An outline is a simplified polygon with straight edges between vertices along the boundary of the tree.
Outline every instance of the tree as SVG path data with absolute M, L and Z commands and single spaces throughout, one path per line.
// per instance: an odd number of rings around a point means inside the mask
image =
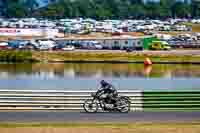
M 161 5 L 160 9 L 161 13 L 160 15 L 164 17 L 173 17 L 174 15 L 174 11 L 173 7 L 174 9 L 174 5 L 176 1 L 177 0 L 160 0 L 160 7 Z
M 11 0 L 6 4 L 8 4 L 7 7 L 8 5 L 7 9 L 7 13 L 9 17 L 25 17 L 26 15 L 26 10 L 23 4 L 18 1 Z
M 176 17 L 182 18 L 186 18 L 190 16 L 191 16 L 191 10 L 190 6 L 181 2 L 176 2 L 174 6 L 174 8 L 175 12 L 174 12 Z
M 130 13 L 133 18 L 142 18 L 146 15 L 146 11 L 143 5 L 137 4 L 135 4 L 131 6 L 130 9 Z
M 129 4 L 127 0 L 125 1 L 121 1 L 117 4 L 118 12 L 115 11 L 116 15 L 117 13 L 118 18 L 128 18 L 129 14 L 129 7 L 128 9 L 129 5 Z
M 200 1 L 196 0 L 192 0 L 191 9 L 192 7 L 192 16 L 193 18 L 198 17 L 200 16 Z
M 150 18 L 153 18 L 161 16 L 160 15 L 160 5 L 158 3 L 154 2 L 148 2 L 145 6 L 146 14 L 145 15 Z
M 37 1 L 38 0 L 25 0 L 24 2 L 24 6 L 25 5 L 27 9 L 29 14 L 31 14 L 35 8 L 37 8 L 39 5 Z

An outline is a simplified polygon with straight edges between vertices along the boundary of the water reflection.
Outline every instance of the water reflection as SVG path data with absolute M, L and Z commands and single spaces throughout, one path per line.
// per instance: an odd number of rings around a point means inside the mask
M 152 65 L 148 65 L 150 66 L 144 66 L 144 75 L 147 77 L 149 77 L 152 71 Z
M 140 78 L 171 78 L 175 77 L 177 78 L 181 78 L 200 77 L 200 70 L 198 65 L 159 65 L 145 66 L 142 64 L 85 64 L 69 63 L 65 64 L 61 63 L 47 64 L 40 63 L 34 64 L 11 64 L 5 63 L 7 64 L 0 64 L 0 78 L 21 78 L 25 77 L 38 78 L 46 79 L 61 78 L 80 78 L 84 77 L 95 78 L 130 78 L 128 77 L 135 78 L 133 77 Z
M 89 64 L 65 63 L 67 64 L 59 63 L 52 63 L 20 64 L 16 64 L 0 63 L 0 89 L 71 89 L 69 90 L 78 89 L 89 89 L 94 88 L 98 85 L 100 80 L 103 79 L 107 80 L 113 83 L 117 88 L 126 89 L 164 89 L 199 89 L 200 83 L 200 70 L 198 65 L 159 65 L 145 66 L 142 64 Z

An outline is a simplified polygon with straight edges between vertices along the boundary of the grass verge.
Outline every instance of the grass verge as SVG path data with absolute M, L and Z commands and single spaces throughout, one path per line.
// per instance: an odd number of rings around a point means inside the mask
M 196 121 L 198 122 L 144 122 L 126 123 L 99 123 L 101 122 L 93 123 L 59 123 L 0 123 L 0 128 L 9 128 L 26 127 L 63 127 L 67 128 L 76 127 L 98 127 L 96 128 L 104 127 L 108 127 L 113 128 L 118 127 L 123 128 L 140 127 L 140 126 L 145 127 L 162 127 L 166 126 L 175 127 L 195 126 L 199 126 L 200 129 L 200 122 Z
M 137 122 L 139 123 L 45 123 L 23 123 L 19 124 L 11 123 L 0 123 L 0 132 L 3 133 L 11 133 L 9 132 L 16 133 L 27 133 L 25 132 L 33 133 L 37 132 L 38 133 L 69 133 L 67 132 L 74 133 L 125 133 L 135 133 L 133 132 L 142 133 L 161 133 L 159 132 L 170 133 L 174 132 L 179 133 L 190 133 L 188 132 L 195 133 L 199 133 L 200 131 L 200 122 L 173 122 L 169 123 L 165 122 L 166 123 L 153 122 L 149 122 L 143 123 Z
M 0 51 L 0 61 L 7 62 L 33 62 L 32 55 L 33 54 L 29 51 L 11 51 L 3 50 L 5 51 Z
M 42 52 L 34 51 L 0 51 L 0 61 L 11 62 L 74 62 L 101 63 L 143 63 L 146 57 L 149 57 L 152 61 L 154 63 L 161 63 L 172 64 L 176 63 L 183 64 L 200 64 L 200 56 L 196 54 L 195 53 L 194 55 L 192 50 L 190 54 L 179 51 L 153 51 L 133 52 L 129 53 L 120 51 L 87 51 L 81 52 L 77 51 L 73 52 L 51 51 Z
M 124 52 L 91 52 L 84 51 L 86 52 L 33 52 L 32 54 L 33 60 L 36 60 L 41 62 L 45 61 L 50 62 L 98 62 L 125 63 L 143 63 L 144 59 L 147 57 L 151 58 L 151 60 L 155 63 L 200 63 L 200 56 L 190 55 L 183 55 L 185 54 L 179 55 L 175 53 L 172 53 L 168 51 L 167 53 L 163 51 L 161 52 L 134 52 L 130 53 Z

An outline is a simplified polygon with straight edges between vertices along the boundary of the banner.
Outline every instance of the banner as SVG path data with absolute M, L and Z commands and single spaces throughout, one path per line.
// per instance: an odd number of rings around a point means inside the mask
M 55 36 L 59 35 L 58 29 L 25 29 L 9 28 L 0 28 L 0 36 Z

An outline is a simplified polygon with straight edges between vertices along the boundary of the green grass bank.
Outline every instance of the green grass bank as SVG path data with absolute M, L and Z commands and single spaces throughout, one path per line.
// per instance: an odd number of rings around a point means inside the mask
M 34 61 L 32 57 L 32 53 L 29 51 L 0 51 L 0 61 L 3 62 L 32 62 Z
M 133 52 L 129 53 L 121 51 L 74 51 L 70 52 L 58 51 L 40 51 L 42 52 L 34 51 L 0 51 L 0 61 L 5 62 L 67 62 L 75 62 L 96 63 L 143 63 L 145 59 L 145 58 L 149 57 L 152 61 L 153 63 L 174 64 L 200 64 L 200 56 L 192 53 L 194 51 L 191 51 L 191 54 L 186 53 L 182 52 L 181 53 L 172 51 L 147 51 Z M 200 49 L 199 52 L 200 54 Z
M 113 53 L 112 51 L 106 52 L 99 52 L 91 51 L 87 52 L 86 51 L 82 52 L 34 52 L 32 53 L 33 57 L 33 60 L 36 60 L 40 62 L 46 61 L 47 62 L 85 62 L 90 63 L 94 62 L 105 63 L 143 63 L 145 59 L 145 58 L 149 57 L 152 61 L 154 63 L 162 63 L 171 64 L 175 63 L 192 64 L 200 64 L 200 56 L 181 53 L 181 54 L 173 52 L 174 53 L 162 51 L 163 52 L 151 52 L 153 51 L 147 52 L 149 51 L 143 52 L 130 52 L 132 53 L 114 51 Z

